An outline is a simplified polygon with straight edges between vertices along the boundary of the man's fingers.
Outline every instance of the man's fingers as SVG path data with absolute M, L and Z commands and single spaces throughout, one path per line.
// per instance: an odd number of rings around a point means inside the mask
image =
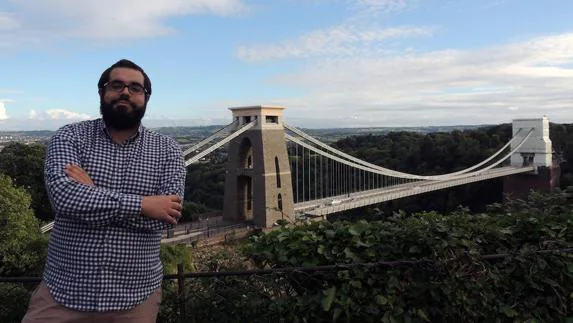
M 70 165 L 66 166 L 66 172 L 70 175 L 77 176 L 75 177 L 81 178 L 85 173 L 82 169 L 75 165 Z
M 172 224 L 177 224 L 177 223 L 176 219 L 170 216 L 168 216 L 164 218 L 165 221 Z
M 173 224 L 176 224 L 177 222 L 177 218 L 181 217 L 179 216 L 181 215 L 177 212 L 175 211 L 172 211 L 168 212 L 168 221 Z
M 67 169 L 71 171 L 77 172 L 82 170 L 83 169 L 79 166 L 74 164 L 68 164 L 70 165 L 66 165 L 66 169 Z
M 171 210 L 168 210 L 168 214 L 169 216 L 178 218 L 181 217 L 181 212 L 177 210 L 173 209 L 169 209 Z
M 82 168 L 78 165 L 72 164 L 68 164 L 70 165 L 66 165 L 65 170 L 66 174 L 76 180 L 84 184 L 89 185 L 93 185 L 93 182 L 91 178 L 87 172 Z
M 182 205 L 180 203 L 172 202 L 170 206 L 173 209 L 180 211 L 182 210 Z
M 169 197 L 171 201 L 175 202 L 180 203 L 182 202 L 181 197 L 178 195 L 170 195 Z
M 77 172 L 77 168 L 72 165 L 66 165 L 65 170 L 66 173 L 72 174 L 76 174 Z
M 84 175 L 89 176 L 85 170 L 79 166 L 78 165 L 70 164 L 66 166 L 66 170 L 68 170 L 76 174 L 80 174 Z
M 66 174 L 76 180 L 79 180 L 81 177 L 81 173 L 79 173 L 77 169 L 72 167 L 68 167 L 70 168 L 66 168 L 65 173 L 66 171 Z

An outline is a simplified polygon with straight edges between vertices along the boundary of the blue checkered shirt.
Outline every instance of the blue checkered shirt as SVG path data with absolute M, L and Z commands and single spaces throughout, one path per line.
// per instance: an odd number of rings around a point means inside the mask
M 130 309 L 141 303 L 161 285 L 164 269 L 160 260 L 160 243 L 163 230 L 168 228 L 168 224 L 141 215 L 141 201 L 143 196 L 176 194 L 183 197 L 185 177 L 185 168 L 180 147 L 172 138 L 158 134 L 140 126 L 137 134 L 121 144 L 114 143 L 101 119 L 67 125 L 58 130 L 50 140 L 45 165 L 45 182 L 55 215 L 55 221 L 49 242 L 48 255 L 43 277 L 53 297 L 60 304 L 74 310 L 99 312 Z M 96 186 L 89 186 L 77 183 L 64 173 L 64 167 L 68 164 L 77 164 L 87 171 Z

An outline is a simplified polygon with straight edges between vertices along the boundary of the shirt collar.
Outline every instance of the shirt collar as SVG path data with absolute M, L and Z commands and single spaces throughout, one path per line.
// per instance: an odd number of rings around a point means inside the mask
M 105 135 L 109 140 L 113 141 L 113 139 L 110 134 L 107 126 L 103 120 L 103 118 L 98 119 L 99 123 L 99 127 L 101 131 L 101 133 Z M 144 129 L 143 124 L 142 126 L 141 122 L 136 133 L 132 136 L 125 140 L 122 144 L 130 143 L 136 141 L 140 136 Z

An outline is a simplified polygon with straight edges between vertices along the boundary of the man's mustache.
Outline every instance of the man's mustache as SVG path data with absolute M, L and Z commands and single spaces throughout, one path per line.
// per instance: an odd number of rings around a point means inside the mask
M 122 96 L 112 101 L 111 100 L 111 105 L 114 106 L 118 103 L 122 102 L 123 103 L 129 104 L 132 108 L 133 110 L 137 109 L 137 106 L 132 102 L 130 100 L 128 96 Z

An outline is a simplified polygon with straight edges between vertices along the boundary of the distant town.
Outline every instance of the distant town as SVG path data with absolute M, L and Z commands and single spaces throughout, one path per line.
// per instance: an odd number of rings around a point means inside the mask
M 42 131 L 12 132 L 4 132 L 0 131 L 0 151 L 8 144 L 12 142 L 16 142 L 26 144 L 32 144 L 36 143 L 45 144 L 53 133 L 54 132 L 48 131 Z

